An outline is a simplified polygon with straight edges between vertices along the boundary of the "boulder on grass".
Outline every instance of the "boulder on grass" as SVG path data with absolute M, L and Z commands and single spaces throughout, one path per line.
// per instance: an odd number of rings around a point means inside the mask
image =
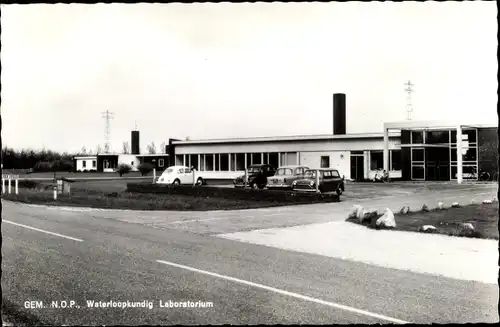
M 424 225 L 419 228 L 419 232 L 426 233 L 434 233 L 438 230 L 437 229 L 435 226 L 431 225 Z
M 429 212 L 429 209 L 427 205 L 425 203 L 422 207 L 421 211 L 424 212 Z
M 394 215 L 392 211 L 388 208 L 386 208 L 383 215 L 379 218 L 378 218 L 376 222 L 376 226 L 377 228 L 386 229 L 391 229 L 396 227 L 396 224 Z
M 483 204 L 491 204 L 492 202 L 492 200 L 487 199 L 483 201 Z
M 441 210 L 444 209 L 444 204 L 442 202 L 438 202 L 437 207 L 437 209 Z
M 459 203 L 457 202 L 453 202 L 451 206 L 454 207 L 459 207 Z
M 409 206 L 403 206 L 400 211 L 400 213 L 405 215 L 409 213 L 410 210 Z
M 359 205 L 354 205 L 350 212 L 349 211 L 348 219 L 352 219 L 357 218 L 359 219 L 359 214 L 357 213 L 363 210 L 363 208 Z
M 461 223 L 457 226 L 457 230 L 456 232 L 457 236 L 459 236 L 470 237 L 475 236 L 476 232 L 474 226 L 470 223 Z

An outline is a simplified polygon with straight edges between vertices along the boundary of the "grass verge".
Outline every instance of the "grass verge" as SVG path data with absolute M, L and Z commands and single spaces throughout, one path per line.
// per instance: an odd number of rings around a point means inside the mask
M 462 223 L 471 223 L 474 227 L 475 233 L 468 237 L 499 240 L 498 222 L 499 212 L 499 205 L 497 201 L 491 204 L 473 204 L 461 207 L 454 208 L 434 209 L 427 212 L 417 211 L 419 212 L 410 212 L 406 215 L 399 213 L 394 213 L 397 227 L 394 230 L 418 232 L 420 227 L 426 225 L 431 225 L 436 227 L 435 233 L 453 236 L 462 236 L 459 232 L 459 225 Z M 370 221 L 366 221 L 361 223 L 356 219 L 351 218 L 346 220 L 353 223 L 360 224 L 373 228 L 374 222 L 380 215 Z
M 247 190 L 225 191 L 215 188 L 194 188 L 190 186 L 180 187 L 173 190 L 167 190 L 168 193 L 162 193 L 161 189 L 158 193 L 144 193 L 116 190 L 118 191 L 104 192 L 100 191 L 96 188 L 90 189 L 80 189 L 72 186 L 71 195 L 59 195 L 57 200 L 53 200 L 53 193 L 50 188 L 26 189 L 20 190 L 19 195 L 11 194 L 3 194 L 2 199 L 25 203 L 60 206 L 87 207 L 109 209 L 147 210 L 205 211 L 218 210 L 235 210 L 303 204 L 318 202 L 333 202 L 338 201 L 338 197 L 334 196 L 314 197 L 286 195 L 282 192 L 264 194 L 271 191 L 255 191 Z M 114 187 L 108 187 L 107 190 L 114 190 Z M 251 195 L 248 191 L 253 192 Z

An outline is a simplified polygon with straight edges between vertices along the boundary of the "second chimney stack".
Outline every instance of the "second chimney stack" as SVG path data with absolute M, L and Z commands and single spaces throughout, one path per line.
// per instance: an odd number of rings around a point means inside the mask
M 131 134 L 131 154 L 136 154 L 136 155 L 140 154 L 139 143 L 139 131 L 132 131 Z
M 342 93 L 333 94 L 333 135 L 342 135 L 346 134 L 346 95 Z

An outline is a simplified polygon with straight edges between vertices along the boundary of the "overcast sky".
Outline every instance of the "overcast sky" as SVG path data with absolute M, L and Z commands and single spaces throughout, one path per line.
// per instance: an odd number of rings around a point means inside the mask
M 332 93 L 347 93 L 347 133 L 382 132 L 383 121 L 397 121 L 406 119 L 405 81 L 411 80 L 414 85 L 413 120 L 440 120 L 449 117 L 491 123 L 497 123 L 497 13 L 496 2 L 472 2 L 336 3 L 176 4 L 2 5 L 1 36 L 3 144 L 17 148 L 28 147 L 72 151 L 104 145 L 104 122 L 100 113 L 106 110 L 114 112 L 111 128 L 112 149 L 119 152 L 123 141 L 128 141 L 136 121 L 141 134 L 141 150 L 152 140 L 158 145 L 170 137 L 191 139 L 332 133 Z

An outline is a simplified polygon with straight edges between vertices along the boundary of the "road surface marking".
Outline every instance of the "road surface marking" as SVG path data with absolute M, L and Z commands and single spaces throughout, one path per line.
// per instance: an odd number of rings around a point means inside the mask
M 3 219 L 2 221 L 8 223 L 22 227 L 33 230 L 57 236 L 64 238 L 65 238 L 80 242 L 83 242 L 83 240 L 60 234 L 44 230 L 21 224 L 17 223 L 7 220 Z
M 363 315 L 391 322 L 393 323 L 404 324 L 409 322 L 390 317 L 343 305 L 332 302 L 322 300 L 292 292 L 287 291 L 256 283 L 248 281 L 243 280 L 236 278 L 215 273 L 194 268 L 170 262 L 161 260 L 156 260 L 157 262 L 176 267 L 188 270 L 199 273 L 208 275 L 251 286 L 263 289 L 280 294 L 328 306 Z

